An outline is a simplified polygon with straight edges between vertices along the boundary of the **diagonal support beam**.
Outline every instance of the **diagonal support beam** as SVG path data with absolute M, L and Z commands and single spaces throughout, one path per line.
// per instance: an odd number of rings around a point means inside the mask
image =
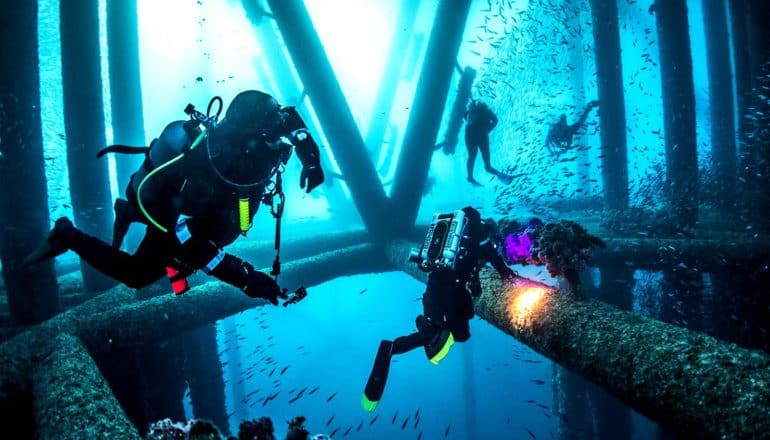
M 482 294 L 475 302 L 476 313 L 484 320 L 556 362 L 598 384 L 639 412 L 667 428 L 690 437 L 723 438 L 753 438 L 770 431 L 770 356 L 763 352 L 744 349 L 705 335 L 628 312 L 621 311 L 597 301 L 581 300 L 537 282 L 521 279 L 513 283 L 505 283 L 491 270 L 482 270 Z M 393 266 L 424 282 L 427 276 L 407 260 L 410 247 L 418 247 L 417 242 L 395 241 L 386 245 L 387 257 Z
M 60 334 L 48 342 L 49 354 L 36 362 L 32 374 L 33 406 L 38 438 L 47 439 L 75 440 L 86 438 L 107 438 L 133 440 L 142 438 L 118 402 L 96 364 L 83 345 L 76 337 L 66 334 Z
M 394 213 L 398 213 L 397 226 L 400 230 L 406 230 L 412 226 L 417 216 L 443 114 L 458 53 L 470 6 L 470 0 L 442 0 L 438 7 L 419 80 L 398 163 L 391 198 L 393 202 Z
M 335 157 L 346 180 L 360 215 L 368 231 L 377 239 L 385 238 L 390 229 L 389 208 L 390 204 L 343 93 L 307 10 L 301 0 L 267 0 L 271 9 L 304 87 L 316 110 L 321 126 L 329 141 Z
M 295 79 L 294 70 L 288 57 L 284 50 L 280 35 L 275 27 L 274 20 L 268 18 L 259 0 L 242 0 L 243 7 L 249 19 L 265 58 L 265 63 L 268 67 L 276 84 L 277 92 L 281 97 L 280 101 L 286 105 L 295 105 L 298 111 L 307 125 L 309 130 L 317 140 L 321 140 L 318 134 L 323 133 L 315 124 L 307 105 L 303 105 L 305 100 L 306 94 Z M 333 185 L 330 181 L 324 187 L 324 192 L 333 211 L 347 206 L 347 199 L 340 185 Z M 326 148 L 321 148 L 321 164 L 324 170 L 331 170 L 329 153 Z M 261 64 L 257 62 L 258 69 Z

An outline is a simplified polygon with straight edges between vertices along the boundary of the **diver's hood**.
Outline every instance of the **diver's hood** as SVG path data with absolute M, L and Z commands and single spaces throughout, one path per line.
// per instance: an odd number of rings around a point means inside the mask
M 242 92 L 235 97 L 228 108 L 223 120 L 211 129 L 206 139 L 209 159 L 217 175 L 229 185 L 237 187 L 254 187 L 265 183 L 273 175 L 281 160 L 285 163 L 291 151 L 291 144 L 284 141 L 283 137 L 288 134 L 285 128 L 285 110 L 271 95 L 254 90 Z

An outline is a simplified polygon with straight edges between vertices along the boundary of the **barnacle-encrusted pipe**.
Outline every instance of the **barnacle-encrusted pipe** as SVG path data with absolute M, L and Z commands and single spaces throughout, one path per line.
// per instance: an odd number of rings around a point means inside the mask
M 97 366 L 83 345 L 75 336 L 60 334 L 47 342 L 51 350 L 35 364 L 32 375 L 33 405 L 38 439 L 48 439 L 118 438 L 129 440 L 142 438 L 126 415 Z
M 483 319 L 551 359 L 598 384 L 636 410 L 669 429 L 695 437 L 718 438 L 755 438 L 770 431 L 770 356 L 763 352 L 747 350 L 705 335 L 628 312 L 621 311 L 598 301 L 578 299 L 549 286 L 521 278 L 512 283 L 504 282 L 491 270 L 485 268 L 482 272 L 482 293 L 475 301 L 475 312 Z M 409 249 L 420 245 L 406 241 L 392 241 L 386 247 L 387 257 L 393 266 L 424 281 L 427 276 L 407 260 Z
M 48 341 L 63 333 L 78 337 L 94 356 L 121 349 L 139 347 L 144 344 L 163 339 L 266 303 L 246 296 L 238 290 L 219 282 L 212 282 L 196 287 L 178 298 L 169 292 L 163 295 L 141 293 L 123 286 L 119 286 L 41 324 L 19 334 L 0 344 L 0 423 L 8 423 L 23 416 L 28 412 L 22 403 L 30 393 L 30 374 L 36 362 L 47 355 Z M 281 284 L 292 287 L 301 285 L 311 286 L 345 275 L 382 270 L 386 265 L 380 248 L 368 243 L 344 248 L 284 264 L 280 279 Z M 142 296 L 156 296 L 142 301 Z

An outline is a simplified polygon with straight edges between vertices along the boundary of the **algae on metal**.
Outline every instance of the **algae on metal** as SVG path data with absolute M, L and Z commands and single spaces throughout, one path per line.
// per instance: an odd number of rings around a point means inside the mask
M 60 334 L 46 342 L 51 353 L 38 360 L 32 373 L 33 404 L 38 438 L 63 440 L 91 438 L 138 439 L 142 438 L 127 417 L 95 363 L 77 337 L 65 334 Z
M 60 335 L 78 339 L 95 356 L 123 348 L 136 347 L 157 341 L 266 303 L 264 300 L 249 298 L 237 289 L 219 282 L 211 282 L 197 287 L 179 297 L 162 293 L 157 286 L 144 293 L 122 286 L 118 286 L 37 326 L 31 328 L 0 344 L 0 421 L 10 423 L 20 412 L 20 404 L 32 394 L 32 379 L 41 360 L 51 355 L 50 342 Z M 377 246 L 363 244 L 283 264 L 281 282 L 293 286 L 301 283 L 309 287 L 340 276 L 385 269 L 386 264 Z M 143 301 L 142 296 L 151 296 Z

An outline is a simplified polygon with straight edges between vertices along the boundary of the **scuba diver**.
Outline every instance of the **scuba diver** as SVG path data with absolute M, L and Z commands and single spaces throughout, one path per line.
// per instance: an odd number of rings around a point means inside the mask
M 465 129 L 465 141 L 468 152 L 467 171 L 467 181 L 476 186 L 480 185 L 473 177 L 475 162 L 477 154 L 480 150 L 485 168 L 487 172 L 496 176 L 502 181 L 507 184 L 511 182 L 511 177 L 493 168 L 491 164 L 490 153 L 489 133 L 497 126 L 498 119 L 495 113 L 491 110 L 487 104 L 479 100 L 473 99 L 469 104 L 463 117 L 467 121 Z
M 324 181 L 318 148 L 294 107 L 282 107 L 271 95 L 255 90 L 240 92 L 233 100 L 221 121 L 216 121 L 222 109 L 222 100 L 218 97 L 212 98 L 205 116 L 189 104 L 185 110 L 191 119 L 171 122 L 148 147 L 114 145 L 99 151 L 98 158 L 106 153 L 145 154 L 144 162 L 132 176 L 126 190 L 126 199 L 116 199 L 113 241 L 111 245 L 76 228 L 67 217 L 59 218 L 45 241 L 26 259 L 25 264 L 32 264 L 72 250 L 88 263 L 107 275 L 132 288 L 142 288 L 167 275 L 176 294 L 181 294 L 189 288 L 185 278 L 199 269 L 242 290 L 249 297 L 259 297 L 278 305 L 278 297 L 287 298 L 286 289 L 281 290 L 276 281 L 280 268 L 278 255 L 273 265 L 272 277 L 255 269 L 251 264 L 222 250 L 249 230 L 260 203 L 268 204 L 276 221 L 276 250 L 280 239 L 280 219 L 284 200 L 280 174 L 294 149 L 302 164 L 300 186 L 310 192 Z M 140 222 L 148 227 L 135 253 L 129 254 L 119 249 L 131 222 Z M 207 115 L 217 101 L 219 106 L 216 116 Z
M 582 128 L 591 110 L 599 105 L 599 101 L 594 100 L 589 102 L 576 123 L 568 125 L 566 121 L 566 115 L 562 114 L 557 122 L 551 126 L 548 133 L 545 145 L 551 155 L 558 159 L 562 154 L 575 148 L 572 144 L 574 135 Z
M 447 355 L 450 348 L 455 342 L 466 342 L 470 337 L 469 321 L 474 317 L 473 298 L 481 294 L 480 270 L 488 261 L 505 280 L 518 275 L 507 266 L 498 251 L 496 226 L 492 220 L 482 221 L 479 212 L 470 206 L 449 214 L 435 214 L 421 249 L 412 249 L 409 260 L 418 264 L 420 269 L 429 273 L 426 290 L 422 298 L 423 313 L 416 318 L 417 332 L 391 340 L 381 340 L 371 373 L 367 382 L 361 404 L 366 411 L 374 411 L 384 391 L 393 355 L 402 354 L 422 346 L 430 362 L 436 365 Z

